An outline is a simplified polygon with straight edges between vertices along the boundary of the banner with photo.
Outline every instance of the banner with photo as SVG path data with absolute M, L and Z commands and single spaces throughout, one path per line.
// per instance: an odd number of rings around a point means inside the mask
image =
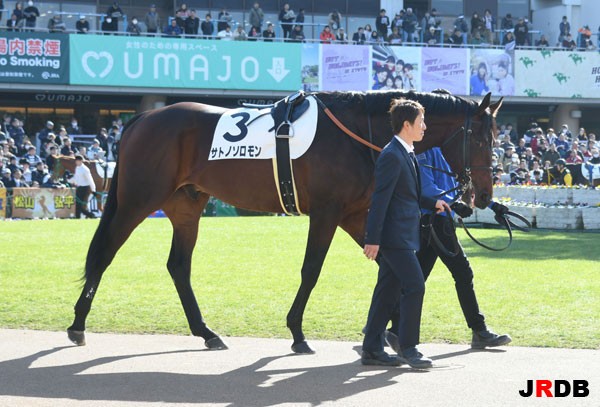
M 0 219 L 4 219 L 6 216 L 7 194 L 5 193 L 8 191 L 4 188 L 0 188 Z
M 244 42 L 155 37 L 129 37 L 86 35 L 73 35 L 70 42 L 71 84 L 78 85 L 160 87 L 197 89 L 201 88 L 251 90 L 288 91 L 300 89 L 301 67 L 301 44 L 275 42 L 271 43 L 248 41 Z
M 447 90 L 456 95 L 468 95 L 468 75 L 469 71 L 468 62 L 468 53 L 467 49 L 459 48 L 450 48 L 426 47 L 422 49 L 422 73 L 421 77 L 422 85 L 422 91 L 428 92 L 439 88 Z
M 12 217 L 25 219 L 40 218 L 70 218 L 75 216 L 75 190 L 68 188 L 59 189 L 41 188 L 13 188 L 12 205 Z
M 372 45 L 372 61 L 371 82 L 369 85 L 369 90 L 388 90 L 393 89 L 414 90 L 421 91 L 421 47 L 415 47 L 387 46 L 381 45 Z
M 2 31 L 0 35 L 0 82 L 17 83 L 62 84 L 67 84 L 69 77 L 69 38 L 68 34 L 34 32 L 12 32 Z
M 301 75 L 302 89 L 306 92 L 310 92 L 319 91 L 320 67 L 321 66 L 319 52 L 320 54 L 320 44 L 316 43 L 305 43 L 302 45 L 301 68 Z
M 597 98 L 600 90 L 600 54 L 595 52 L 556 51 L 548 50 L 517 50 L 515 63 L 517 91 L 516 96 L 539 97 L 586 98 Z
M 320 89 L 326 91 L 363 91 L 369 88 L 369 79 L 371 74 L 370 63 L 370 56 L 371 50 L 370 46 L 358 45 L 330 44 L 323 44 L 321 47 L 321 56 Z
M 490 92 L 495 96 L 511 96 L 515 95 L 514 59 L 514 51 L 510 52 L 500 49 L 470 49 L 470 64 L 469 95 L 480 96 Z

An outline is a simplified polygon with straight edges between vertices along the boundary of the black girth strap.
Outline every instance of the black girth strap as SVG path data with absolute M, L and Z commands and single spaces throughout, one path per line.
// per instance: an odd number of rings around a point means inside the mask
M 292 170 L 292 165 L 290 156 L 289 141 L 289 137 L 280 137 L 279 134 L 276 138 L 276 165 L 277 179 L 279 192 L 285 213 L 293 215 L 299 215 L 301 213 L 296 205 L 296 200 L 295 189 Z
M 275 178 L 284 212 L 290 215 L 299 215 L 303 213 L 300 210 L 294 181 L 292 164 L 289 144 L 290 138 L 294 136 L 294 131 L 292 123 L 293 119 L 294 108 L 302 102 L 305 96 L 299 92 L 285 99 L 285 112 L 281 123 L 275 122 L 276 152 L 276 168 L 274 168 Z

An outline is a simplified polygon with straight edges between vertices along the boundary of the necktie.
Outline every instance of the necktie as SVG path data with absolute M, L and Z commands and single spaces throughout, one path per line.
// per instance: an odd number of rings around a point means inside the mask
M 415 172 L 418 172 L 418 163 L 415 156 L 414 152 L 409 152 L 409 156 L 411 160 L 415 170 Z
M 420 202 L 420 197 L 421 193 L 420 188 L 420 177 L 419 166 L 415 155 L 414 152 L 409 152 L 409 156 L 411 160 L 414 167 L 416 177 L 417 185 L 417 195 Z

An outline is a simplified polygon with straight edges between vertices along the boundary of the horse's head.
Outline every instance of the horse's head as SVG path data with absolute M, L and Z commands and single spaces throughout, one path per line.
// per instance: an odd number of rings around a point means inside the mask
M 473 194 L 476 207 L 484 208 L 490 203 L 492 196 L 492 174 L 491 163 L 492 145 L 496 132 L 495 117 L 502 103 L 502 98 L 494 104 L 490 104 L 491 94 L 486 95 L 480 104 L 453 96 L 448 91 L 439 89 L 429 93 L 423 93 L 411 91 L 385 91 L 361 93 L 357 92 L 343 92 L 323 93 L 319 95 L 345 123 L 354 123 L 355 132 L 362 138 L 380 147 L 385 146 L 393 136 L 388 112 L 392 99 L 404 98 L 420 102 L 425 108 L 425 120 L 427 124 L 426 138 L 415 144 L 415 151 L 419 153 L 434 147 L 440 147 L 452 170 L 459 175 L 468 188 L 463 197 L 470 205 Z M 375 155 L 364 154 L 364 159 L 369 160 L 375 159 Z
M 75 162 L 74 158 L 69 156 L 55 155 L 50 155 L 46 157 L 46 162 L 51 175 L 54 180 L 58 180 L 62 179 L 64 175 L 67 170 L 74 174 L 75 168 Z
M 441 146 L 444 156 L 452 168 L 459 176 L 459 181 L 468 187 L 462 198 L 470 205 L 472 196 L 476 207 L 484 209 L 490 203 L 493 193 L 493 184 L 491 163 L 492 157 L 492 145 L 497 133 L 495 117 L 502 104 L 502 98 L 494 103 L 490 103 L 491 93 L 488 93 L 477 107 L 469 109 L 463 125 L 447 138 Z

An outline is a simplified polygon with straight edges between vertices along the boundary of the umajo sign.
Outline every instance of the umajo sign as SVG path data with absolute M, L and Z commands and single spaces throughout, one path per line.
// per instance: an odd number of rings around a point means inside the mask
M 84 36 L 71 36 L 71 84 L 84 85 L 196 88 L 272 90 L 294 90 L 300 87 L 300 44 L 287 44 L 256 42 L 245 42 L 242 47 L 240 42 L 173 38 Z

